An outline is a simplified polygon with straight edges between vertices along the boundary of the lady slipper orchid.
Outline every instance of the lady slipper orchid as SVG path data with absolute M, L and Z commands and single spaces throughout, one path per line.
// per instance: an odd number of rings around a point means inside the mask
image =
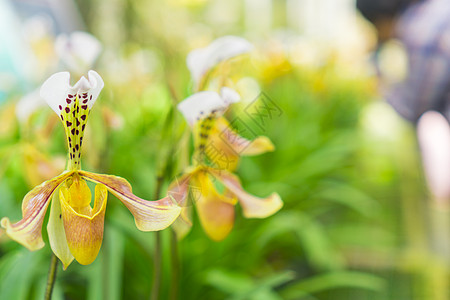
M 221 169 L 235 170 L 238 165 L 240 156 L 249 156 L 261 154 L 269 151 L 273 151 L 274 147 L 270 139 L 264 136 L 260 136 L 251 141 L 242 137 L 236 132 L 222 115 L 225 110 L 233 103 L 239 102 L 240 98 L 239 94 L 235 91 L 228 87 L 224 87 L 220 90 L 220 94 L 212 91 L 204 91 L 196 93 L 182 101 L 178 106 L 178 108 L 194 131 L 195 157 L 195 161 L 202 161 L 205 155 L 211 161 L 214 167 Z
M 251 195 L 244 191 L 238 177 L 228 171 L 236 168 L 237 162 L 224 168 L 224 156 L 229 163 L 231 156 L 237 158 L 241 155 L 253 155 L 273 150 L 273 145 L 267 137 L 259 137 L 253 141 L 246 140 L 238 135 L 221 115 L 230 104 L 239 100 L 238 94 L 230 89 L 221 90 L 220 94 L 209 91 L 199 92 L 186 99 L 178 105 L 178 109 L 182 112 L 189 124 L 193 127 L 195 152 L 194 153 L 194 166 L 190 167 L 182 176 L 172 183 L 169 189 L 169 193 L 183 208 L 181 215 L 174 223 L 174 228 L 180 238 L 189 232 L 191 225 L 190 207 L 188 203 L 189 197 L 194 198 L 200 221 L 205 231 L 210 238 L 217 241 L 224 239 L 232 229 L 234 221 L 234 205 L 239 201 L 243 209 L 243 215 L 248 218 L 265 218 L 275 213 L 282 207 L 283 203 L 279 195 L 275 192 L 266 198 L 261 198 Z M 211 149 L 222 150 L 221 157 L 213 154 Z M 215 166 L 207 166 L 206 162 L 207 157 Z
M 211 44 L 204 48 L 196 49 L 190 52 L 187 57 L 187 65 L 191 73 L 191 75 L 194 81 L 194 85 L 197 89 L 205 75 L 216 65 L 221 62 L 253 50 L 253 45 L 243 38 L 235 36 L 224 36 L 213 41 Z
M 86 265 L 92 263 L 97 256 L 100 249 L 103 237 L 104 220 L 108 191 L 118 198 L 130 211 L 134 215 L 136 226 L 143 231 L 154 231 L 161 230 L 167 227 L 179 216 L 181 208 L 170 197 L 166 197 L 157 201 L 148 201 L 133 195 L 131 186 L 125 179 L 115 176 L 91 173 L 81 169 L 81 149 L 84 131 L 90 111 L 104 85 L 102 78 L 94 71 L 89 71 L 87 80 L 84 76 L 73 86 L 69 85 L 70 77 L 68 72 L 55 73 L 43 85 L 41 89 L 41 95 L 58 115 L 63 123 L 65 129 L 69 151 L 67 170 L 61 174 L 45 182 L 31 190 L 24 198 L 22 205 L 23 219 L 12 224 L 8 218 L 2 218 L 1 223 L 2 227 L 6 229 L 6 234 L 32 251 L 44 247 L 41 230 L 46 211 L 51 201 L 51 208 L 48 226 L 49 241 L 53 252 L 62 261 L 65 270 L 74 258 L 81 264 Z M 91 191 L 85 180 L 95 183 L 93 207 L 91 203 Z

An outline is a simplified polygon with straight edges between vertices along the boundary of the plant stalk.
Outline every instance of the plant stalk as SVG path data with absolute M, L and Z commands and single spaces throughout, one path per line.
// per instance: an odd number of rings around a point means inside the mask
M 47 283 L 44 300 L 49 300 L 51 299 L 54 286 L 57 272 L 58 259 L 55 254 L 52 253 L 52 256 L 48 274 L 48 276 Z

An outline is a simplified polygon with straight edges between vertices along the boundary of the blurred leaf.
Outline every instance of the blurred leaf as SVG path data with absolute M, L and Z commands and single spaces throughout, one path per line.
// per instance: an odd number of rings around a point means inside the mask
M 379 203 L 365 193 L 347 183 L 343 183 L 335 181 L 324 181 L 321 185 L 322 189 L 314 195 L 314 198 L 320 199 L 324 199 L 338 203 L 349 207 L 365 216 L 372 217 L 376 216 L 381 213 L 381 208 Z
M 314 277 L 307 279 L 301 281 L 290 285 L 284 289 L 283 288 L 282 294 L 285 299 L 300 299 L 305 293 L 312 294 L 326 290 L 346 287 L 366 289 L 376 292 L 382 292 L 385 287 L 385 281 L 380 278 L 380 277 L 365 273 L 349 271 L 340 271 L 342 272 L 337 272 L 318 275 Z
M 264 248 L 268 244 L 277 236 L 290 232 L 295 233 L 299 239 L 312 265 L 319 269 L 337 269 L 341 268 L 343 264 L 342 259 L 331 244 L 321 224 L 317 222 L 305 214 L 299 212 L 289 211 L 279 213 L 265 223 L 260 229 L 261 235 L 258 244 L 260 249 Z
M 10 252 L 10 253 L 2 257 L 0 268 L 0 294 L 2 299 L 12 299 L 16 300 L 26 299 L 31 290 L 33 276 L 36 269 L 36 264 L 39 263 L 36 253 L 31 252 L 25 249 L 21 249 L 18 251 Z

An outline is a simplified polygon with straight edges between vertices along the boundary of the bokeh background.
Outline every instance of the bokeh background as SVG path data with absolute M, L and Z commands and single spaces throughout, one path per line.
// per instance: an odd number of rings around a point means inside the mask
M 244 100 L 228 112 L 230 117 L 241 115 L 255 133 L 269 136 L 277 148 L 275 152 L 243 159 L 237 171 L 246 190 L 263 197 L 277 190 L 285 205 L 275 216 L 259 220 L 243 218 L 239 207 L 233 232 L 222 242 L 209 240 L 195 218 L 192 232 L 179 242 L 180 274 L 177 283 L 171 279 L 170 228 L 163 231 L 163 268 L 161 299 L 167 299 L 171 290 L 179 286 L 179 299 L 250 299 L 267 300 L 290 299 L 373 300 L 400 299 L 448 299 L 448 257 L 431 250 L 434 234 L 430 228 L 429 199 L 413 126 L 400 118 L 379 95 L 376 71 L 371 63 L 371 52 L 376 42 L 375 30 L 357 13 L 354 0 L 167 0 L 63 0 L 0 0 L 0 215 L 20 220 L 21 199 L 31 188 L 64 170 L 66 150 L 64 131 L 53 111 L 44 105 L 34 105 L 37 95 L 33 93 L 50 74 L 70 68 L 58 55 L 54 46 L 58 35 L 79 30 L 91 33 L 102 43 L 99 57 L 91 66 L 105 79 L 105 87 L 91 114 L 83 151 L 83 169 L 126 177 L 136 194 L 148 199 L 153 195 L 158 167 L 165 152 L 161 134 L 167 114 L 174 119 L 173 139 L 186 127 L 180 113 L 170 111 L 174 103 L 192 94 L 192 83 L 185 62 L 186 55 L 193 49 L 206 46 L 217 37 L 232 35 L 245 37 L 256 46 L 252 53 L 232 60 L 225 66 Z M 99 258 L 87 267 L 74 262 L 66 271 L 59 270 L 53 299 L 149 299 L 152 280 L 154 234 L 137 231 L 131 214 L 110 194 L 105 223 L 105 236 Z M 46 245 L 42 250 L 31 252 L 0 233 L 0 299 L 42 299 L 51 254 L 44 223 L 43 234 Z M 394 79 L 405 75 L 405 58 L 401 45 L 394 41 L 382 53 L 381 64 Z M 261 97 L 260 91 L 280 109 L 265 119 L 262 127 L 243 114 L 245 107 Z M 182 164 L 176 159 L 185 149 L 177 149 L 174 155 L 172 178 Z

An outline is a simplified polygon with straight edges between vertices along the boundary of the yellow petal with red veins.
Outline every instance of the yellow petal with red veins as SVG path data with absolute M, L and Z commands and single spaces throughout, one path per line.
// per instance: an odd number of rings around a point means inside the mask
M 240 203 L 243 208 L 243 213 L 245 217 L 250 218 L 264 218 L 269 216 L 275 213 L 283 207 L 283 203 L 280 197 L 277 193 L 272 193 L 269 197 L 263 198 L 257 197 L 250 194 L 246 192 L 243 188 L 238 177 L 224 170 L 218 170 L 208 169 L 215 177 L 224 184 L 228 191 L 235 195 L 238 199 Z
M 78 201 L 87 202 L 87 199 L 80 199 L 79 194 L 87 195 L 86 191 L 81 191 L 78 195 L 76 188 L 85 187 L 81 184 L 71 190 L 61 186 L 60 193 L 60 199 L 63 222 L 68 245 L 71 253 L 80 264 L 87 265 L 93 262 L 97 256 L 101 247 L 103 237 L 104 223 L 104 218 L 106 209 L 107 197 L 107 189 L 100 184 L 95 187 L 95 200 L 93 209 L 88 205 L 85 207 L 72 207 L 69 203 L 82 203 Z M 89 202 L 90 200 L 90 192 L 89 194 Z
M 96 174 L 84 171 L 77 172 L 84 178 L 93 182 L 102 184 L 124 204 L 130 211 L 133 214 L 137 228 L 143 231 L 156 231 L 164 229 L 171 225 L 180 214 L 181 208 L 177 204 L 172 197 L 168 196 L 156 201 L 150 201 L 142 199 L 133 194 L 131 186 L 126 180 L 120 177 L 110 175 Z
M 32 251 L 42 248 L 44 245 L 42 238 L 41 232 L 43 220 L 51 197 L 61 183 L 73 174 L 73 172 L 65 172 L 60 175 L 39 185 L 32 190 L 24 197 L 22 205 L 22 220 L 18 221 L 17 223 L 11 224 L 10 220 L 6 217 L 1 220 L 1 226 L 6 229 L 6 234 L 14 240 L 20 243 Z
M 230 232 L 233 226 L 235 213 L 233 204 L 231 204 L 232 201 L 223 195 L 218 194 L 207 173 L 203 172 L 199 172 L 192 180 L 194 186 L 199 186 L 201 190 L 199 199 L 197 200 L 196 205 L 198 215 L 203 228 L 209 237 L 214 240 L 217 241 L 223 240 Z

